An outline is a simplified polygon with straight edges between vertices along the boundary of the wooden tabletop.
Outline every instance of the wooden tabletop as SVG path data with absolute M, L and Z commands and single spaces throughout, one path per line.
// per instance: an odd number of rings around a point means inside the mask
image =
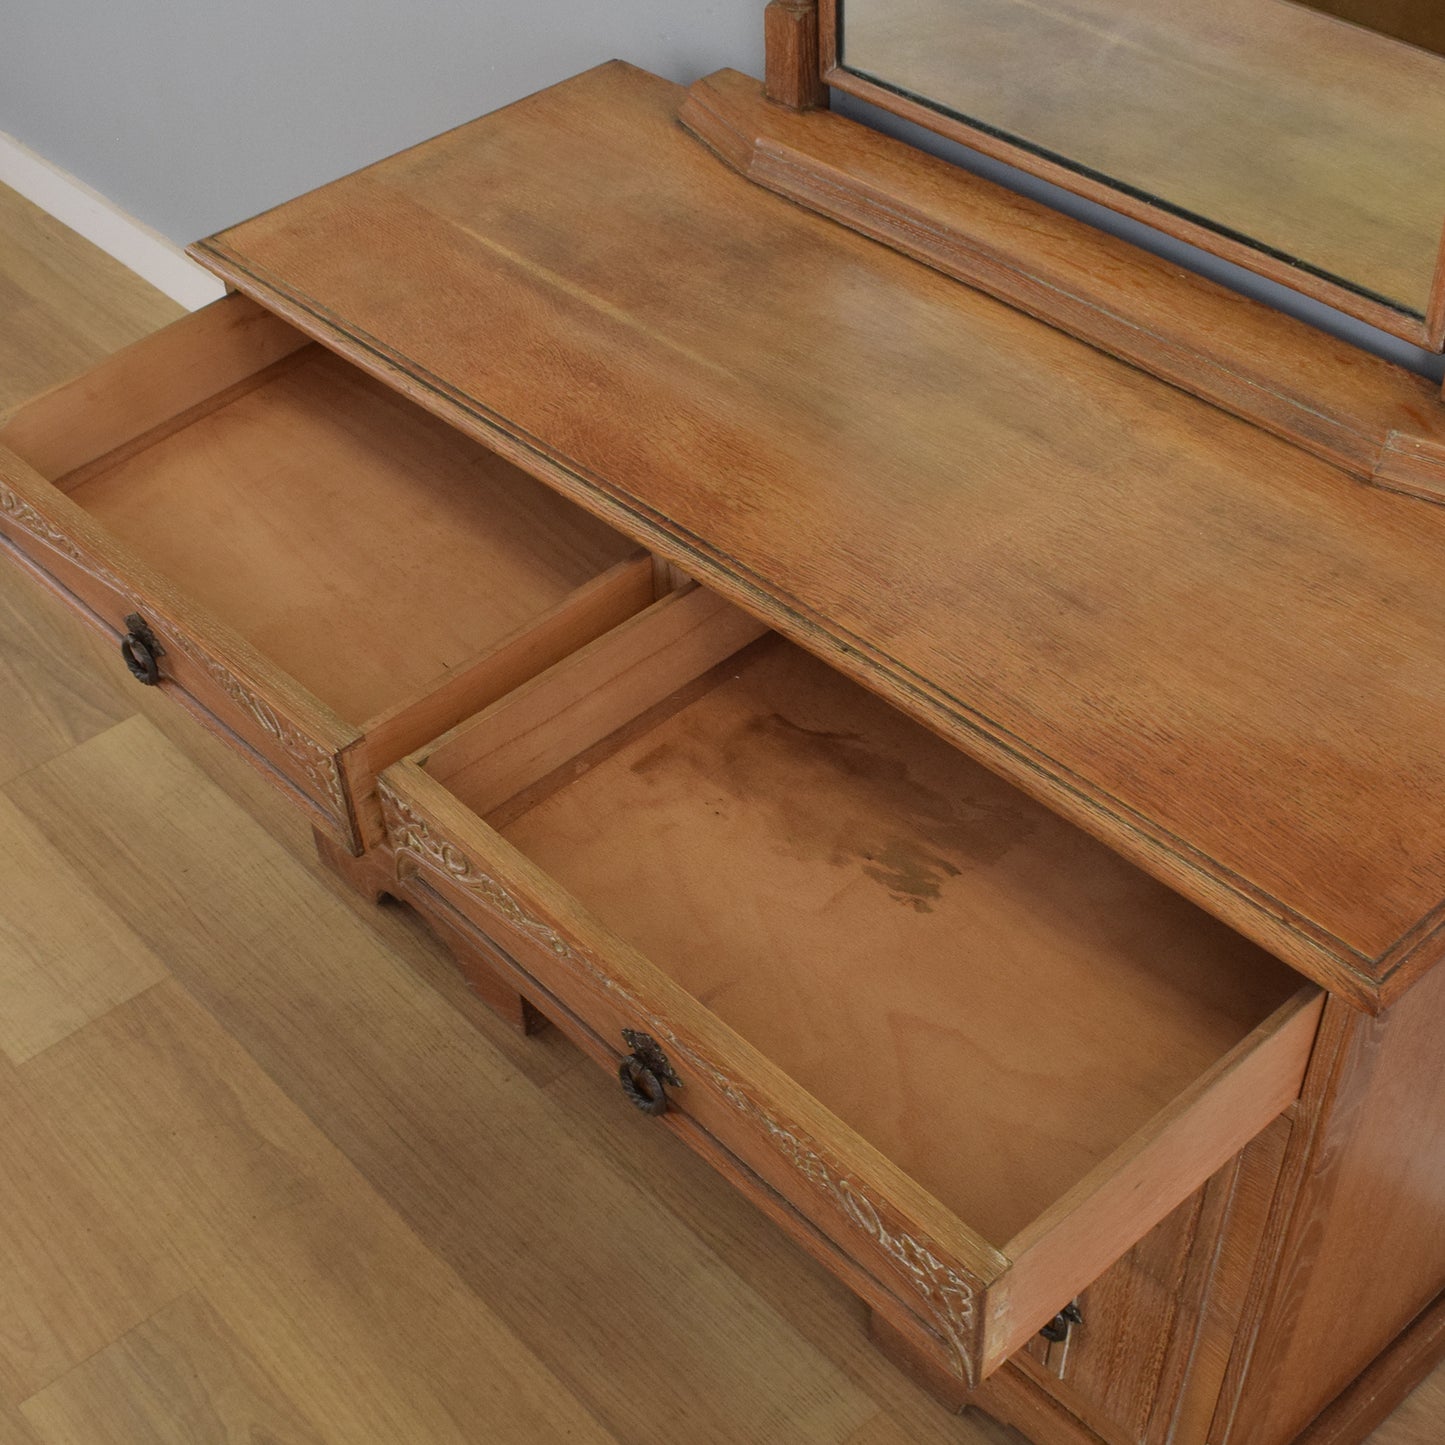
M 1445 638 L 1445 508 L 1375 488 L 1008 307 L 748 183 L 677 126 L 679 88 L 615 62 L 353 175 L 203 242 L 193 252 L 223 277 L 724 591 L 1309 974 L 1371 1008 L 1389 1000 L 1443 951 Z

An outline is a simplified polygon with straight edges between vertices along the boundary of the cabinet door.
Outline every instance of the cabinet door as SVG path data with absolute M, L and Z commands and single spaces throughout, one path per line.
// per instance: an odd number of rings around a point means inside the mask
M 1062 1341 L 1037 1338 L 1015 1359 L 1021 1369 L 1112 1445 L 1202 1445 L 1207 1436 L 1291 1127 L 1288 1117 L 1281 1117 L 1191 1196 L 1083 1293 L 1077 1302 L 1081 1322 L 1070 1326 Z

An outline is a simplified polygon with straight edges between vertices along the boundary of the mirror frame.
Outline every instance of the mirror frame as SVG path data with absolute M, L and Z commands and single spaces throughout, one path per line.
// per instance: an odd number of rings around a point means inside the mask
M 1114 185 L 1071 168 L 843 65 L 840 58 L 843 0 L 818 0 L 818 76 L 821 84 L 843 92 L 1032 175 L 1242 267 L 1411 344 L 1436 353 L 1445 352 L 1445 214 L 1442 218 L 1441 241 L 1423 317 L 1296 265 L 1280 255 L 1198 223 Z M 782 0 L 786 8 L 807 8 L 806 0 Z

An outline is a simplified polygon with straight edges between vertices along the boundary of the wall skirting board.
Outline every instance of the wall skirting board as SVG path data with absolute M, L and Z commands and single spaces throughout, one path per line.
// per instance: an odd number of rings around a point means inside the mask
M 0 181 L 141 276 L 190 311 L 219 298 L 225 290 L 219 281 L 187 258 L 178 246 L 119 208 L 83 182 L 49 162 L 11 136 L 0 131 Z

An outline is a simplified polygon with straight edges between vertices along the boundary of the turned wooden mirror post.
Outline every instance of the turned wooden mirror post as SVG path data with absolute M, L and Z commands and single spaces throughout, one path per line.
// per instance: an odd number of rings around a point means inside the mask
M 818 0 L 770 0 L 765 11 L 766 87 L 768 99 L 798 111 L 828 108 L 828 90 L 821 77 Z

